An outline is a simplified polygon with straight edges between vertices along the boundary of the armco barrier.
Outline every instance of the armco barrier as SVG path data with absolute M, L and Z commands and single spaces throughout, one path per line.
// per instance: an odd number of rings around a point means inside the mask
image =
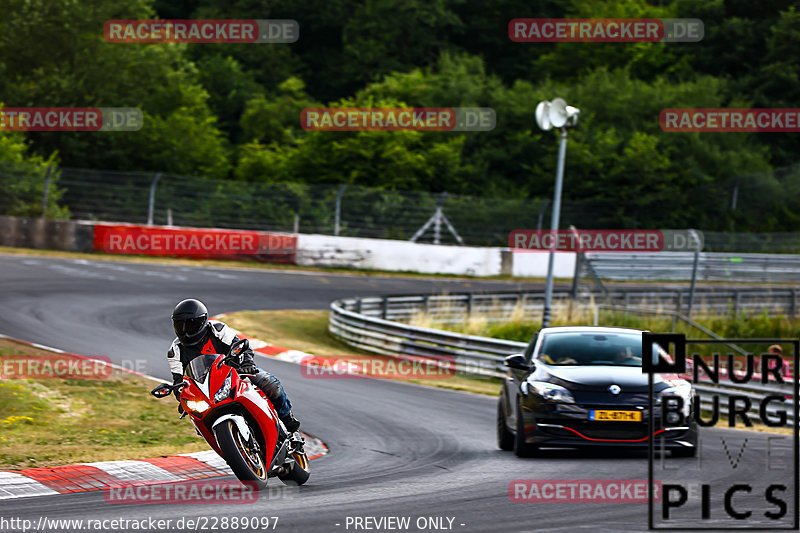
M 800 283 L 800 255 L 789 254 L 721 253 L 701 252 L 698 257 L 697 279 L 704 281 L 745 281 L 767 283 Z M 585 255 L 595 273 L 603 280 L 657 280 L 690 281 L 694 265 L 694 252 L 664 252 L 660 253 L 589 253 Z
M 505 320 L 515 312 L 519 318 L 531 319 L 541 316 L 545 297 L 541 292 L 521 291 L 498 291 L 490 293 L 458 293 L 434 295 L 397 295 L 382 297 L 362 297 L 344 300 L 348 308 L 368 316 L 403 322 L 408 322 L 414 314 L 424 312 L 440 323 L 461 322 L 467 316 L 474 313 L 491 320 Z M 724 315 L 741 313 L 758 314 L 765 312 L 770 316 L 783 315 L 795 318 L 798 314 L 800 290 L 793 287 L 737 288 L 720 288 L 698 287 L 695 292 L 693 314 L 698 317 L 704 314 Z M 687 314 L 689 298 L 689 288 L 667 290 L 663 289 L 655 290 L 613 288 L 603 295 L 584 292 L 555 291 L 553 296 L 555 307 L 572 306 L 584 309 L 588 306 L 607 305 L 627 308 L 636 307 L 658 307 L 661 314 Z
M 390 316 L 408 318 L 423 308 L 435 315 L 439 309 L 445 313 L 445 320 L 455 317 L 452 305 L 436 305 L 445 302 L 462 304 L 465 310 L 478 299 L 495 303 L 513 296 L 515 303 L 526 297 L 531 301 L 543 299 L 543 295 L 534 293 L 523 296 L 511 293 L 494 293 L 496 294 L 417 295 L 363 298 L 354 297 L 334 301 L 330 306 L 329 331 L 347 344 L 365 351 L 391 356 L 403 357 L 407 356 L 428 357 L 432 359 L 454 358 L 458 370 L 468 373 L 501 377 L 505 374 L 502 364 L 504 357 L 525 350 L 526 343 L 462 334 L 431 328 L 413 326 L 386 319 Z M 712 384 L 711 382 L 698 384 L 696 389 L 704 393 L 718 394 L 721 398 L 719 405 L 721 415 L 728 416 L 726 397 L 735 394 L 757 399 L 767 394 L 792 395 L 793 385 L 777 386 Z M 674 315 L 711 337 L 719 337 L 675 311 L 666 313 Z M 752 414 L 758 417 L 758 402 L 753 402 Z M 648 296 L 641 291 L 628 291 L 641 298 Z M 793 421 L 793 412 L 787 406 L 788 420 Z M 711 403 L 704 398 L 703 407 L 709 407 Z M 744 352 L 737 346 L 732 346 L 733 351 Z M 770 406 L 769 413 L 774 414 L 776 407 Z M 566 292 L 555 296 L 567 297 Z

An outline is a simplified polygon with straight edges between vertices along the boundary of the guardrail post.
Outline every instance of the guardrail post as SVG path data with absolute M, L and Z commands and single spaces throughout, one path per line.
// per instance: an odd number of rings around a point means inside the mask
M 423 308 L 425 313 L 427 314 L 429 311 L 429 297 L 430 296 L 426 295 L 423 298 Z
M 356 313 L 361 314 L 362 314 L 362 299 L 359 297 L 357 297 L 356 300 Z
M 385 320 L 386 318 L 387 320 L 388 308 L 388 297 L 383 297 L 381 304 L 381 318 Z
M 467 295 L 466 306 L 466 313 L 467 317 L 470 317 L 472 312 L 473 299 L 473 295 L 474 294 L 470 293 Z
M 740 300 L 740 292 L 738 291 L 734 291 L 735 298 L 734 299 L 734 316 L 738 316 L 739 312 Z
M 795 318 L 797 309 L 796 308 L 796 291 L 795 289 L 791 289 L 791 294 L 790 309 L 789 313 L 791 318 Z

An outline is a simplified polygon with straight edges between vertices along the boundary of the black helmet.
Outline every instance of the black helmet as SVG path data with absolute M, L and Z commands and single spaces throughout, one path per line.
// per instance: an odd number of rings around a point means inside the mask
M 177 304 L 172 314 L 172 321 L 175 332 L 180 342 L 185 345 L 192 346 L 200 342 L 203 337 L 205 328 L 208 323 L 208 311 L 204 304 L 198 300 L 194 299 L 186 299 Z

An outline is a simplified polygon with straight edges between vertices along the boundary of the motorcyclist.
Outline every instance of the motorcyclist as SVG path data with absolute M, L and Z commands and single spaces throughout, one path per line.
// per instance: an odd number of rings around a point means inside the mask
M 197 299 L 187 299 L 178 303 L 172 314 L 172 323 L 177 337 L 173 342 L 167 354 L 174 384 L 182 382 L 185 368 L 191 360 L 200 355 L 208 353 L 214 354 L 227 353 L 232 345 L 239 340 L 234 331 L 221 321 L 209 321 L 207 307 Z M 242 352 L 238 372 L 243 375 L 248 375 L 251 383 L 263 391 L 270 400 L 287 430 L 291 433 L 298 430 L 300 423 L 292 414 L 290 401 L 277 377 L 255 366 L 252 349 Z M 179 404 L 179 412 L 183 414 L 182 408 Z

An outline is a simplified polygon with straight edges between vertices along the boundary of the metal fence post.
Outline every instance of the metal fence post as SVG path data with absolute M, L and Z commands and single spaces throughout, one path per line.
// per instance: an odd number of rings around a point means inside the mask
M 387 320 L 388 310 L 388 297 L 384 296 L 381 303 L 381 318 L 385 320 L 386 318 Z
M 338 237 L 340 230 L 341 206 L 341 202 L 342 196 L 348 184 L 344 184 L 340 186 L 335 199 L 335 208 L 334 231 L 334 235 Z
M 582 252 L 576 252 L 576 261 L 572 284 L 571 291 L 571 299 L 574 300 L 577 298 L 578 289 L 581 275 L 582 268 L 583 254 Z
M 356 297 L 356 313 L 361 314 L 362 314 L 362 300 L 359 296 L 357 299 Z
M 700 240 L 695 231 L 690 229 L 690 232 L 695 240 L 696 246 L 694 255 L 689 297 L 687 317 L 691 319 L 692 314 L 696 284 L 698 264 L 699 264 L 700 244 Z
M 43 195 L 42 208 L 41 218 L 45 218 L 48 202 L 49 190 L 51 181 L 51 177 L 53 166 L 49 165 L 47 168 L 45 179 Z
M 156 186 L 162 175 L 159 171 L 155 176 L 151 184 L 149 196 L 148 216 L 147 221 L 148 226 L 153 226 L 155 196 Z

